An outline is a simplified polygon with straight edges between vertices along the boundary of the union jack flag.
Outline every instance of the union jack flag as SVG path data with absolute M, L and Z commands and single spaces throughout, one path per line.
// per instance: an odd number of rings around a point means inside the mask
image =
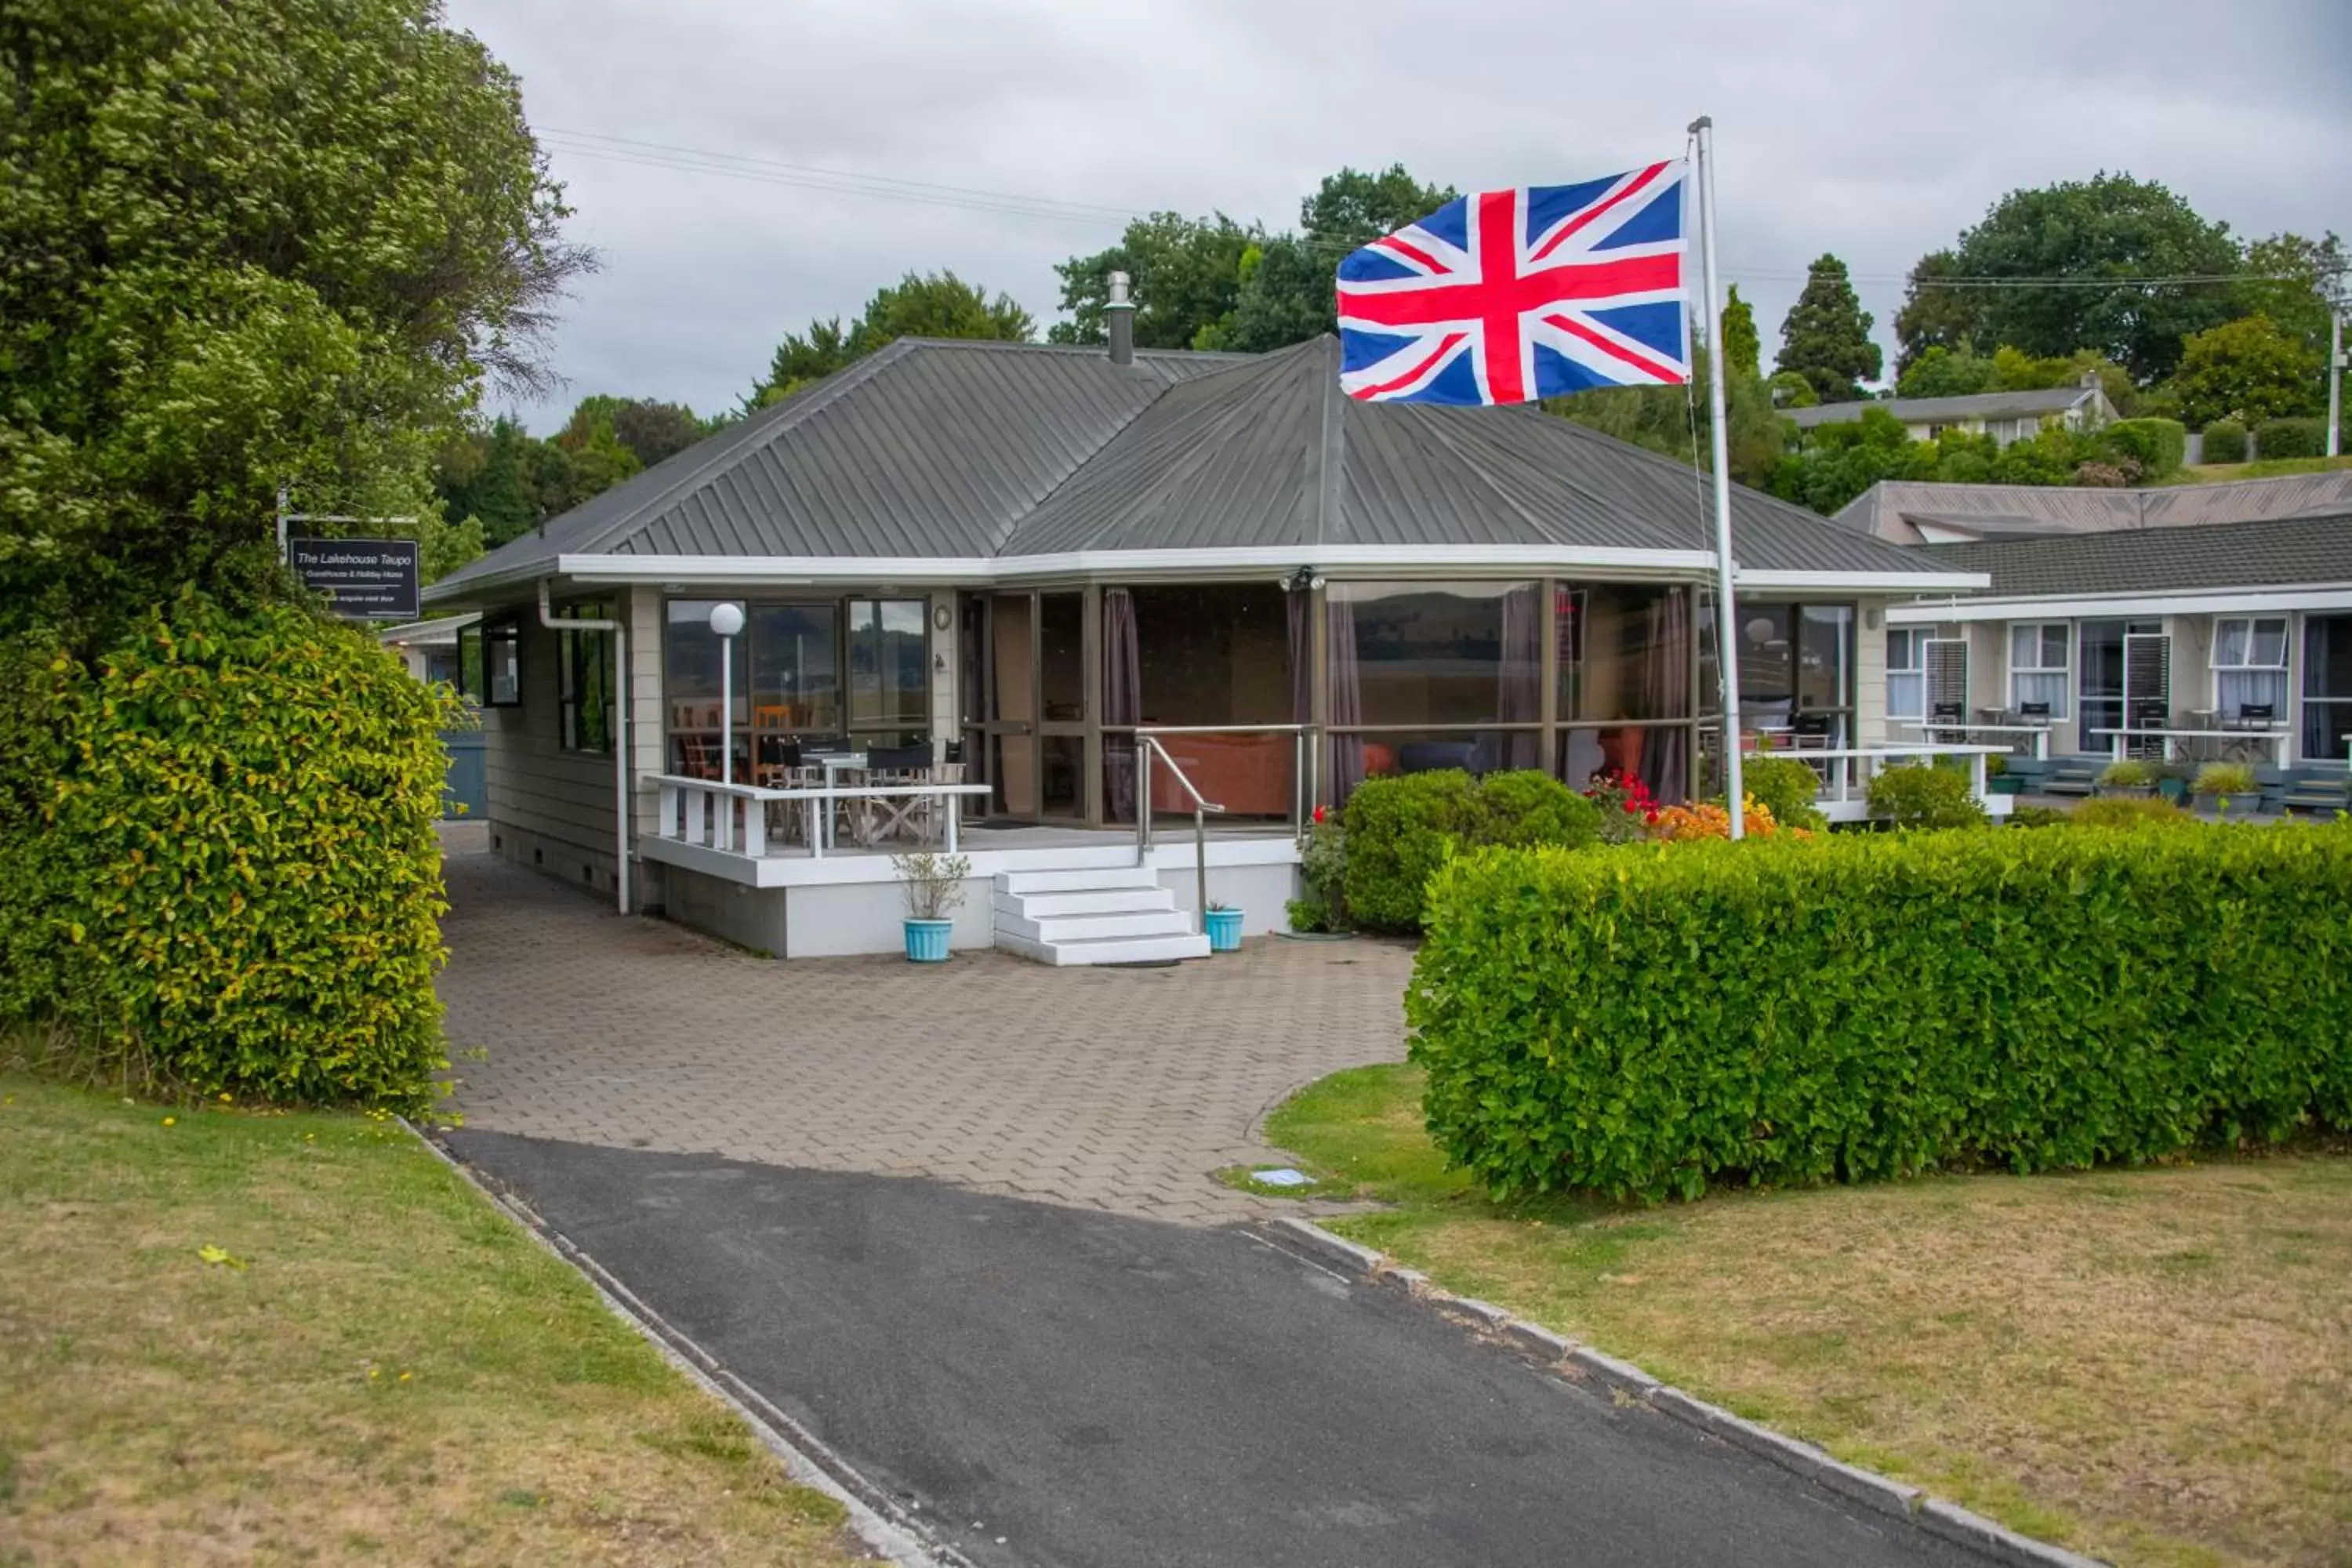
M 1470 405 L 1518 403 L 1601 386 L 1684 384 L 1690 375 L 1684 287 L 1683 162 L 1674 161 L 1583 184 L 1486 192 L 1458 199 L 1410 226 L 1356 249 L 1339 266 L 1337 282 L 1344 392 L 1359 400 Z

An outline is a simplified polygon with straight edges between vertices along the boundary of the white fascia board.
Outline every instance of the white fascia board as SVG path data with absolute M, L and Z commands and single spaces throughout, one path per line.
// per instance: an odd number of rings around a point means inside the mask
M 2164 616 L 2352 609 L 2352 585 L 2315 585 L 2307 587 L 2227 589 L 2163 595 L 2020 596 L 1891 605 L 1885 613 L 1890 625 L 2160 616 Z
M 1105 551 L 993 558 L 930 558 L 562 555 L 555 563 L 555 574 L 581 583 L 660 583 L 787 586 L 827 583 L 904 582 L 929 584 L 979 584 L 1061 577 L 1127 577 L 1246 573 L 1286 575 L 1303 567 L 1320 574 L 1406 571 L 1451 574 L 1603 571 L 1697 574 L 1713 572 L 1713 552 L 1602 547 L 1354 545 Z M 1741 571 L 1738 584 L 1751 590 L 1913 593 L 1976 589 L 1990 585 L 1987 574 L 1952 572 Z

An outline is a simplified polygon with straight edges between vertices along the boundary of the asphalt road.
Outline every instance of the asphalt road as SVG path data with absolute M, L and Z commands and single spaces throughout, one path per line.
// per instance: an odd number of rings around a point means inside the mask
M 977 1564 L 1038 1568 L 1435 1568 L 1439 1565 L 1903 1565 L 1976 1568 L 1982 1560 L 1866 1511 L 1722 1442 L 1539 1370 L 1392 1289 L 1350 1283 L 1243 1228 L 1193 1229 L 975 1194 L 925 1181 L 790 1170 L 723 1160 L 457 1131 L 446 1142 L 459 1156 L 520 1197 L 652 1307 Z

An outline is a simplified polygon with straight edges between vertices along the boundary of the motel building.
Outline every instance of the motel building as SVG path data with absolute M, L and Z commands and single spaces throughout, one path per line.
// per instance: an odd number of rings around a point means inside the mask
M 457 659 L 481 717 L 492 849 L 547 875 L 780 958 L 896 951 L 901 942 L 900 854 L 951 848 L 971 863 L 951 942 L 1065 963 L 1155 961 L 1202 952 L 1202 902 L 1238 908 L 1248 934 L 1282 929 L 1307 819 L 1370 777 L 1437 768 L 1544 768 L 1579 786 L 1603 767 L 1640 777 L 1663 802 L 1690 796 L 1722 728 L 1716 698 L 1711 499 L 1692 469 L 1537 410 L 1355 403 L 1339 391 L 1339 345 L 1328 337 L 1263 356 L 906 339 L 702 442 L 430 586 L 426 615 L 467 616 Z M 1748 490 L 1733 490 L 1740 724 L 1751 742 L 1815 753 L 1832 816 L 1856 814 L 1870 769 L 1910 759 L 1886 716 L 1888 606 L 1981 590 L 1990 578 Z

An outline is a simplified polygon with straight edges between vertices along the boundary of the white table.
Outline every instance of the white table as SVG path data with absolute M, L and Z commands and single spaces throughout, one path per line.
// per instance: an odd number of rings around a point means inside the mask
M 837 774 L 843 771 L 863 771 L 868 766 L 867 753 L 858 752 L 812 753 L 804 755 L 804 763 L 819 766 L 824 770 L 825 788 L 829 791 L 836 787 Z M 824 847 L 834 847 L 834 829 L 837 802 L 829 796 L 820 803 L 819 826 L 817 830 L 823 838 Z

